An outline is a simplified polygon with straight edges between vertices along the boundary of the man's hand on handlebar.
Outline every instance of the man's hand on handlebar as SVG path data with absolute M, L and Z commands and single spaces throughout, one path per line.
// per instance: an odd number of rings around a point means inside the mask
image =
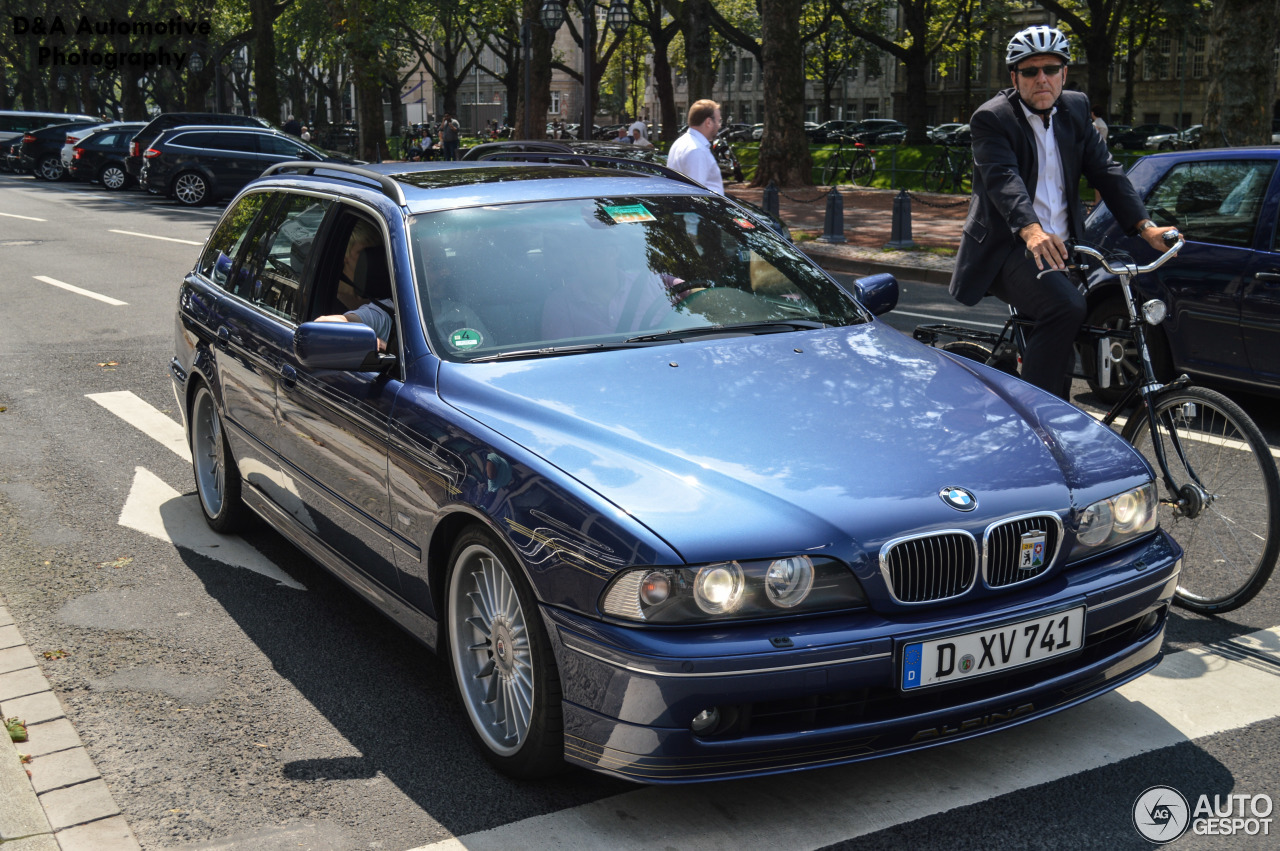
M 1176 227 L 1148 227 L 1139 234 L 1154 250 L 1160 253 L 1164 253 L 1180 234 Z M 1172 237 L 1166 239 L 1164 235 L 1172 233 Z
M 1018 235 L 1024 240 L 1028 254 L 1036 261 L 1037 270 L 1065 270 L 1069 257 L 1068 249 L 1063 240 L 1056 235 L 1045 232 L 1039 223 L 1034 222 L 1021 228 Z

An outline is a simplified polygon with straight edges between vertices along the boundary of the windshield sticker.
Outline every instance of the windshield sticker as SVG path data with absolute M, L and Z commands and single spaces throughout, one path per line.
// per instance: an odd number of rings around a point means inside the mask
M 757 226 L 753 222 L 743 217 L 737 217 L 732 220 L 743 228 L 749 229 L 753 229 Z
M 449 338 L 449 343 L 455 349 L 462 350 L 480 347 L 483 341 L 482 335 L 474 329 L 468 328 L 464 328 L 453 332 Z
M 615 223 L 630 223 L 652 221 L 656 221 L 655 217 L 650 213 L 646 207 L 640 204 L 620 206 L 607 206 L 603 209 Z

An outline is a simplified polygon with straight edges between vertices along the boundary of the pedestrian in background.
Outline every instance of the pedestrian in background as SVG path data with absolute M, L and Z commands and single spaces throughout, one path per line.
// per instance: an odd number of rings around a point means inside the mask
M 672 146 L 668 154 L 667 165 L 719 194 L 724 195 L 723 179 L 710 145 L 718 133 L 722 123 L 720 105 L 713 100 L 703 99 L 691 104 L 688 113 L 688 130 Z
M 300 137 L 302 127 L 300 123 L 293 114 L 289 114 L 287 119 L 282 129 L 287 133 L 296 137 Z
M 303 124 L 301 128 L 300 138 L 305 142 L 311 142 L 312 136 L 307 126 Z
M 449 113 L 445 113 L 442 117 L 439 129 L 439 134 L 442 150 L 442 160 L 447 161 L 456 161 L 459 142 L 459 124 Z

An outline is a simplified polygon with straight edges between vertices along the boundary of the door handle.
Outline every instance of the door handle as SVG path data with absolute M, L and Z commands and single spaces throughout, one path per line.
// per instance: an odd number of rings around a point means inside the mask
M 281 382 L 286 388 L 291 389 L 295 387 L 297 380 L 297 371 L 293 366 L 286 364 L 280 369 L 281 378 Z
M 1269 284 L 1280 283 L 1280 272 L 1274 271 L 1264 271 L 1255 274 L 1255 278 L 1260 281 Z

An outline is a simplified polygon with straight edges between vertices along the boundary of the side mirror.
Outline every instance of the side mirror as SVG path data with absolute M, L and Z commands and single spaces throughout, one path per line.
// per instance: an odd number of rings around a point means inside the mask
M 377 336 L 371 327 L 360 323 L 342 322 L 308 322 L 299 326 L 295 333 L 293 346 L 295 354 L 302 365 L 310 369 L 363 370 L 377 369 L 382 359 L 379 355 Z
M 855 296 L 861 304 L 877 316 L 887 313 L 895 308 L 899 299 L 899 286 L 894 275 L 887 273 L 882 273 L 858 279 L 854 282 Z

